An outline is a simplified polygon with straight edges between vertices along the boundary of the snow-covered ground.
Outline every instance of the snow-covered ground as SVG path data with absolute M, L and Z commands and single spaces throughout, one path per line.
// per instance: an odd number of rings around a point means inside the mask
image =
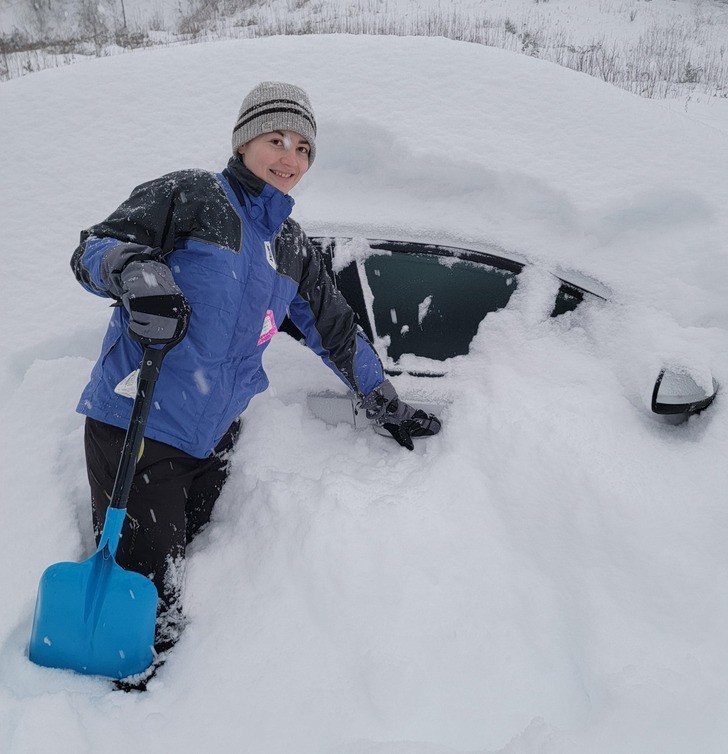
M 0 751 L 7 752 L 243 751 L 258 754 L 363 754 L 725 752 L 728 748 L 728 598 L 727 413 L 722 393 L 709 410 L 678 427 L 659 423 L 648 410 L 651 386 L 662 363 L 683 364 L 728 386 L 728 213 L 728 119 L 701 120 L 543 61 L 486 47 L 433 39 L 328 36 L 246 40 L 149 51 L 81 63 L 7 82 L 0 87 L 2 234 L 0 418 L 3 525 L 0 529 Z M 375 433 L 321 423 L 306 408 L 305 393 L 341 385 L 304 347 L 280 335 L 266 353 L 272 388 L 252 402 L 214 521 L 191 548 L 186 594 L 190 624 L 175 652 L 143 695 L 112 691 L 109 681 L 36 667 L 25 657 L 38 578 L 48 563 L 81 559 L 93 551 L 82 448 L 82 419 L 73 410 L 99 348 L 108 315 L 107 303 L 83 292 L 67 266 L 80 229 L 103 218 L 141 181 L 181 167 L 222 168 L 228 156 L 229 135 L 241 98 L 253 84 L 267 78 L 292 80 L 309 90 L 320 124 L 317 162 L 297 190 L 294 216 L 311 231 L 333 232 L 342 224 L 498 244 L 540 263 L 524 276 L 508 308 L 485 319 L 468 356 L 451 360 L 451 376 L 428 387 L 449 403 L 442 433 L 407 452 Z M 552 282 L 544 270 L 558 264 L 594 276 L 615 292 L 612 301 L 549 320 Z M 416 390 L 415 378 L 397 379 L 401 393 Z

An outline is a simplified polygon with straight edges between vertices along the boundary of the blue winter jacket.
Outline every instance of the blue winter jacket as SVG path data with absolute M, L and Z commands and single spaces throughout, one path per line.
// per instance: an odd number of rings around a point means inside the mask
M 108 219 L 84 232 L 70 264 L 84 288 L 100 296 L 120 297 L 119 276 L 124 264 L 147 255 L 170 265 L 175 281 L 191 305 L 192 313 L 186 338 L 168 353 L 159 377 L 145 435 L 178 448 L 198 458 L 209 456 L 227 428 L 245 409 L 252 397 L 269 386 L 262 364 L 262 354 L 287 313 L 304 335 L 306 342 L 342 380 L 361 396 L 370 392 L 384 380 L 381 362 L 355 321 L 354 315 L 328 275 L 321 256 L 290 216 L 294 200 L 251 174 L 239 159 L 233 158 L 221 175 L 197 170 L 176 172 L 137 187 L 130 196 Z M 128 315 L 122 305 L 114 308 L 100 355 L 78 405 L 79 413 L 125 429 L 131 416 L 132 400 L 114 391 L 120 382 L 138 367 L 143 349 L 127 335 Z

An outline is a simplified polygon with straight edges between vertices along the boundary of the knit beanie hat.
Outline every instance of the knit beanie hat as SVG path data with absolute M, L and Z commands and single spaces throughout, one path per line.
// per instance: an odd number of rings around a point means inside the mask
M 240 109 L 232 135 L 232 154 L 237 155 L 238 148 L 262 133 L 290 130 L 304 137 L 310 145 L 309 166 L 314 162 L 315 153 L 316 122 L 309 98 L 304 90 L 296 86 L 282 82 L 262 82 L 252 89 L 244 99 Z

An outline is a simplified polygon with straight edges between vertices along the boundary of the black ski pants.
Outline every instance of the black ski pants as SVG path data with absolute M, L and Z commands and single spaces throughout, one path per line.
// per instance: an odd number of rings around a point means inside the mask
M 236 420 L 227 431 L 209 458 L 198 459 L 172 446 L 145 438 L 136 468 L 116 557 L 119 566 L 146 575 L 155 583 L 159 596 L 156 642 L 160 651 L 175 642 L 185 624 L 181 601 L 186 546 L 210 519 L 213 508 L 228 474 L 230 454 L 240 430 L 240 421 Z M 125 438 L 125 430 L 88 418 L 85 425 L 85 447 L 87 470 L 91 491 L 94 532 L 98 543 L 103 527 Z

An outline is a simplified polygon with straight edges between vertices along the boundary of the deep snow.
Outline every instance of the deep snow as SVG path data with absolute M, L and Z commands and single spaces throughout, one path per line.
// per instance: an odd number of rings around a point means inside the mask
M 0 618 L 0 751 L 221 751 L 368 754 L 442 754 L 456 752 L 723 752 L 728 748 L 727 689 L 726 408 L 722 394 L 708 411 L 679 427 L 659 423 L 649 412 L 650 389 L 662 363 L 688 364 L 705 383 L 711 375 L 727 386 L 728 123 L 710 125 L 557 66 L 503 51 L 441 40 L 334 36 L 248 40 L 142 52 L 43 72 L 0 86 L 3 251 L 1 392 L 3 526 L 0 531 L 3 608 Z M 407 452 L 372 432 L 324 424 L 306 409 L 306 392 L 342 387 L 307 349 L 280 335 L 266 353 L 272 389 L 252 402 L 215 519 L 191 549 L 186 594 L 190 624 L 175 653 L 144 694 L 122 694 L 105 681 L 36 667 L 25 656 L 38 577 L 52 561 L 84 558 L 93 550 L 82 451 L 82 418 L 72 411 L 95 358 L 108 316 L 107 303 L 83 292 L 67 266 L 80 229 L 103 218 L 141 181 L 181 167 L 221 168 L 228 156 L 230 130 L 242 95 L 262 78 L 288 79 L 307 88 L 319 118 L 318 161 L 297 190 L 294 216 L 311 232 L 336 233 L 342 226 L 466 242 L 487 241 L 535 260 L 507 309 L 485 319 L 467 357 L 450 361 L 451 376 L 425 388 L 448 405 L 443 433 Z M 560 264 L 595 277 L 614 291 L 609 303 L 589 305 L 555 321 L 547 318 L 554 280 L 546 270 Z M 412 377 L 397 379 L 402 394 L 421 388 Z

